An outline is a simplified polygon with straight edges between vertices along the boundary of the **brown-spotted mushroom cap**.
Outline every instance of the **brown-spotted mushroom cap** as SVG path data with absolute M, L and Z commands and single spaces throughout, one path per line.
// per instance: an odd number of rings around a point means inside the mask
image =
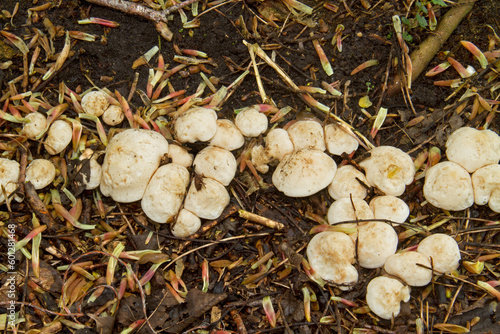
M 167 154 L 169 146 L 167 140 L 160 134 L 154 131 L 139 129 L 128 129 L 115 135 L 110 141 L 107 147 L 102 167 L 100 190 L 104 196 L 111 196 L 115 201 L 123 203 L 128 203 L 140 200 L 144 193 L 151 177 L 159 166 L 163 156 Z
M 38 112 L 30 113 L 24 117 L 29 120 L 29 123 L 24 123 L 23 128 L 21 134 L 25 135 L 29 138 L 34 138 L 44 131 L 47 126 L 47 122 L 46 118 L 43 114 Z
M 272 158 L 276 159 L 280 161 L 284 159 L 284 157 L 292 153 L 294 148 L 292 141 L 291 141 L 287 131 L 281 128 L 277 128 L 270 130 L 266 137 L 266 142 L 265 151 L 268 156 Z
M 4 188 L 7 196 L 10 196 L 17 188 L 17 183 L 19 178 L 20 170 L 20 164 L 16 161 L 4 158 L 0 158 L 0 186 Z M 3 191 L 0 191 L 0 204 L 5 201 L 5 197 Z
M 396 253 L 398 242 L 398 236 L 393 227 L 389 224 L 378 221 L 373 221 L 358 226 L 358 260 L 361 267 L 371 269 L 382 267 L 385 263 L 388 257 Z
M 332 182 L 328 187 L 328 191 L 330 195 L 333 199 L 337 200 L 341 198 L 346 198 L 353 197 L 363 199 L 367 196 L 367 190 L 368 182 L 364 174 L 351 165 L 345 165 L 338 168 L 334 178 Z
M 235 119 L 235 123 L 237 127 L 245 137 L 257 137 L 266 131 L 268 126 L 268 120 L 266 115 L 260 112 L 253 106 L 244 109 L 238 113 Z
M 390 146 L 380 146 L 370 150 L 371 156 L 359 163 L 365 169 L 366 177 L 370 184 L 380 190 L 387 195 L 399 196 L 403 194 L 407 185 L 412 182 L 415 174 L 415 169 L 412 158 L 400 149 Z
M 35 159 L 27 166 L 26 173 L 26 182 L 30 181 L 33 185 L 35 189 L 42 189 L 52 183 L 55 178 L 56 174 L 56 169 L 52 162 L 46 159 Z
M 497 164 L 500 160 L 500 136 L 491 130 L 478 130 L 474 128 L 464 127 L 453 132 L 449 137 L 446 143 L 446 155 L 449 161 L 452 161 L 457 163 L 471 173 L 480 168 L 492 164 Z
M 474 201 L 474 194 L 470 175 L 465 169 L 458 164 L 450 161 L 444 161 L 433 166 L 426 171 L 425 180 L 423 190 L 423 195 L 428 202 L 436 207 L 446 210 L 458 211 L 463 210 L 473 205 Z
M 342 198 L 332 203 L 328 211 L 327 217 L 329 224 L 333 225 L 334 224 L 341 223 L 346 221 L 365 220 L 373 219 L 374 215 L 371 209 L 368 204 L 362 199 L 353 197 L 351 202 L 351 198 Z
M 158 168 L 151 178 L 141 201 L 141 207 L 148 218 L 158 223 L 165 223 L 171 220 L 171 218 L 177 214 L 181 206 L 189 184 L 190 179 L 190 175 L 187 169 L 180 165 L 171 163 Z
M 312 149 L 321 151 L 325 151 L 325 146 L 324 133 L 322 125 L 316 121 L 312 120 L 301 120 L 294 123 L 286 130 L 294 146 L 294 150 L 296 151 L 304 149 Z
M 335 163 L 331 157 L 320 151 L 314 150 L 302 150 L 293 153 L 287 156 L 279 163 L 274 172 L 272 177 L 272 181 L 276 188 L 287 196 L 292 197 L 305 197 L 316 193 L 327 187 L 332 182 L 337 168 Z
M 225 187 L 219 182 L 210 178 L 205 178 L 205 177 L 200 180 L 193 180 L 188 191 L 184 204 L 184 208 L 190 211 L 200 218 L 207 219 L 214 219 L 218 218 L 229 203 L 230 199 L 229 195 Z
M 356 151 L 359 145 L 357 139 L 350 134 L 340 126 L 336 124 L 327 124 L 324 130 L 325 134 L 325 140 L 326 148 L 330 154 L 341 156 L 344 153 L 350 154 L 355 151 Z
M 376 219 L 386 219 L 392 221 L 396 223 L 404 223 L 409 216 L 410 212 L 408 205 L 400 198 L 393 196 L 387 195 L 385 196 L 378 196 L 372 199 L 369 205 L 373 212 Z
M 217 180 L 225 186 L 229 185 L 235 176 L 237 165 L 236 160 L 231 152 L 225 149 L 213 146 L 208 146 L 198 153 L 194 159 L 193 164 L 195 167 L 195 172 L 199 175 Z
M 217 130 L 217 115 L 215 111 L 211 109 L 200 107 L 195 107 L 188 110 L 175 120 L 174 130 L 176 138 L 182 143 L 187 143 L 185 142 L 193 143 L 201 140 L 202 142 L 211 140 L 214 136 Z
M 418 252 L 426 256 L 431 258 L 432 268 L 438 272 L 448 274 L 458 268 L 461 257 L 459 248 L 457 242 L 451 237 L 445 234 L 437 233 L 427 237 L 420 242 L 417 249 Z
M 81 101 L 81 105 L 85 113 L 98 117 L 102 115 L 105 111 L 108 108 L 109 104 L 106 93 L 102 91 L 91 91 L 84 95 Z
M 122 107 L 115 105 L 110 105 L 104 112 L 102 116 L 102 121 L 103 119 L 104 123 L 110 126 L 114 126 L 119 124 L 124 120 L 125 116 Z
M 172 234 L 177 237 L 186 238 L 194 234 L 198 231 L 201 226 L 201 219 L 191 212 L 185 209 L 181 209 L 177 217 L 176 221 L 171 230 Z
M 50 127 L 46 138 L 44 144 L 45 149 L 49 154 L 54 155 L 58 154 L 64 150 L 72 140 L 72 127 L 66 122 L 62 120 L 56 120 Z
M 307 248 L 307 257 L 312 269 L 322 278 L 326 281 L 341 285 L 344 284 L 352 284 L 357 282 L 358 278 L 358 273 L 356 269 L 353 265 L 355 261 L 355 245 L 351 238 L 345 234 L 340 232 L 321 232 L 314 236 L 310 241 Z
M 251 153 L 251 161 L 255 168 L 255 169 L 261 173 L 267 173 L 269 170 L 269 166 L 267 165 L 272 159 L 272 158 L 268 156 L 266 152 L 264 147 L 261 145 L 257 145 L 252 148 Z
M 424 286 L 430 283 L 433 277 L 432 270 L 428 269 L 427 268 L 431 268 L 430 258 L 416 251 L 406 251 L 392 255 L 387 259 L 383 269 L 389 274 L 397 277 L 404 281 L 407 284 L 411 286 Z M 425 266 L 426 268 L 421 266 Z
M 193 154 L 190 154 L 187 149 L 181 146 L 173 144 L 170 144 L 169 147 L 168 157 L 171 159 L 172 163 L 175 163 L 185 167 L 188 168 L 192 166 L 194 157 L 193 158 Z
M 479 205 L 484 205 L 488 203 L 490 208 L 496 213 L 500 213 L 500 165 L 496 164 L 483 167 L 477 170 L 473 173 L 471 178 L 474 191 L 474 202 Z
M 235 150 L 243 146 L 245 141 L 244 137 L 241 132 L 231 120 L 225 119 L 217 119 L 217 130 L 214 136 L 210 141 L 210 145 L 216 146 L 231 151 Z
M 366 300 L 371 311 L 381 318 L 388 320 L 397 317 L 400 311 L 400 301 L 408 302 L 410 298 L 410 288 L 404 285 L 396 279 L 383 276 L 379 276 L 370 281 L 367 287 Z

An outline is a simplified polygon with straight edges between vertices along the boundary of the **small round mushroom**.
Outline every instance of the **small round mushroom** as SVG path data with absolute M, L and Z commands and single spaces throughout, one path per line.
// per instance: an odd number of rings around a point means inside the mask
M 169 151 L 168 156 L 172 161 L 172 163 L 175 163 L 185 167 L 188 168 L 192 166 L 194 157 L 193 158 L 193 154 L 191 154 L 183 147 L 178 145 L 172 144 L 170 145 L 169 146 Z
M 333 180 L 337 168 L 335 163 L 331 157 L 320 151 L 314 150 L 302 150 L 293 153 L 287 156 L 279 163 L 272 176 L 272 181 L 276 188 L 287 196 L 292 197 L 305 197 L 316 193 L 327 187 Z
M 9 196 L 17 189 L 17 183 L 19 178 L 20 170 L 20 164 L 16 161 L 4 158 L 0 158 L 0 184 L 5 190 L 6 195 Z M 5 197 L 3 191 L 0 191 L 0 205 L 5 201 Z
M 98 117 L 102 115 L 105 111 L 108 108 L 109 104 L 106 93 L 102 91 L 91 91 L 84 95 L 81 101 L 81 105 L 85 113 Z
M 457 163 L 471 173 L 484 166 L 492 164 L 497 164 L 500 160 L 500 136 L 491 130 L 478 130 L 474 128 L 464 127 L 453 132 L 449 137 L 446 143 L 446 153 L 448 160 Z
M 341 156 L 344 153 L 350 154 L 355 151 L 356 151 L 359 145 L 357 139 L 348 133 L 340 126 L 336 124 L 328 124 L 325 128 L 325 140 L 326 148 L 330 154 Z
M 382 267 L 385 263 L 388 257 L 396 253 L 398 242 L 398 236 L 393 227 L 389 224 L 378 221 L 373 221 L 358 226 L 358 246 L 357 250 L 359 265 L 364 268 L 372 269 Z
M 217 130 L 217 115 L 215 111 L 211 109 L 200 107 L 195 107 L 188 110 L 176 119 L 174 127 L 175 136 L 179 142 L 184 143 L 188 142 L 193 143 L 199 141 L 205 142 L 211 140 L 214 136 Z
M 236 172 L 237 166 L 236 160 L 231 152 L 225 149 L 213 146 L 208 146 L 198 153 L 194 159 L 193 165 L 195 166 L 195 172 L 199 175 L 211 178 L 218 181 L 225 186 L 228 186 L 234 178 Z
M 451 237 L 445 234 L 437 233 L 427 237 L 420 242 L 417 249 L 418 252 L 430 258 L 431 258 L 432 268 L 439 273 L 449 274 L 454 270 L 458 268 L 461 257 L 459 248 L 457 242 Z
M 484 205 L 488 203 L 490 208 L 496 213 L 500 213 L 500 165 L 496 164 L 483 167 L 477 170 L 473 173 L 471 178 L 474 191 L 474 202 L 479 205 Z
M 403 194 L 407 185 L 413 182 L 415 171 L 413 161 L 409 155 L 397 148 L 390 146 L 380 146 L 370 150 L 371 156 L 359 163 L 365 169 L 366 177 L 370 184 L 380 190 L 387 195 L 399 196 Z
M 465 169 L 455 162 L 448 161 L 444 161 L 433 166 L 426 171 L 425 180 L 423 190 L 423 195 L 427 201 L 436 207 L 446 210 L 458 211 L 463 210 L 473 205 L 474 201 L 474 194 L 470 175 Z
M 327 217 L 329 224 L 333 225 L 347 221 L 364 220 L 374 219 L 374 214 L 369 206 L 364 200 L 359 198 L 353 197 L 351 202 L 351 198 L 341 198 L 337 201 L 333 202 L 328 211 Z
M 104 123 L 110 126 L 114 126 L 119 124 L 124 120 L 125 116 L 121 107 L 116 105 L 110 105 L 104 112 L 102 115 L 102 119 Z
M 27 137 L 32 139 L 36 137 L 46 129 L 47 125 L 47 121 L 45 116 L 41 113 L 37 112 L 26 114 L 25 118 L 29 120 L 29 123 L 24 123 L 23 128 L 21 134 L 26 135 Z
M 55 178 L 56 174 L 56 169 L 52 162 L 46 159 L 35 159 L 27 166 L 26 173 L 26 182 L 30 181 L 33 185 L 35 189 L 42 189 L 52 183 Z
M 230 197 L 225 187 L 219 182 L 210 178 L 203 178 L 199 179 L 195 178 L 191 184 L 184 203 L 184 208 L 190 211 L 200 218 L 207 219 L 214 219 L 218 218 L 229 203 Z
M 139 129 L 128 129 L 115 135 L 110 141 L 107 147 L 102 167 L 100 190 L 104 196 L 111 196 L 115 201 L 123 203 L 128 203 L 140 200 L 143 196 L 145 190 L 151 177 L 159 166 L 163 156 L 167 154 L 169 149 L 167 140 L 160 134 L 154 131 Z
M 88 163 L 90 164 L 90 175 L 84 175 L 83 183 L 85 184 L 85 189 L 88 190 L 96 189 L 100 185 L 102 168 L 100 164 L 96 161 L 103 152 L 98 153 L 89 148 L 87 148 L 82 154 L 79 159 L 80 160 L 90 159 Z
M 159 167 L 153 175 L 150 180 L 141 201 L 141 206 L 145 214 L 152 220 L 158 223 L 167 223 L 173 216 L 177 214 L 181 206 L 189 184 L 190 179 L 190 175 L 187 169 L 181 165 L 170 163 Z
M 72 127 L 67 123 L 63 120 L 56 120 L 50 127 L 46 138 L 44 144 L 45 149 L 50 155 L 54 155 L 58 154 L 64 150 L 72 140 Z
M 241 132 L 231 120 L 225 119 L 217 119 L 217 130 L 214 136 L 210 141 L 210 145 L 216 146 L 230 151 L 236 150 L 244 145 L 245 140 Z
M 328 187 L 328 191 L 331 197 L 336 200 L 343 198 L 351 198 L 349 197 L 364 199 L 367 195 L 367 187 L 369 183 L 366 178 L 364 174 L 351 165 L 345 165 L 338 168 L 334 178 L 332 182 Z
M 237 127 L 245 137 L 256 137 L 263 133 L 267 130 L 268 124 L 268 120 L 266 115 L 260 112 L 253 106 L 244 109 L 238 113 L 235 119 L 235 123 Z
M 281 128 L 277 128 L 270 130 L 266 137 L 266 144 L 265 151 L 268 156 L 277 160 L 280 161 L 284 159 L 284 157 L 292 153 L 294 149 L 293 144 L 289 136 L 287 131 Z
M 403 224 L 409 216 L 410 212 L 408 205 L 402 200 L 394 196 L 387 195 L 385 196 L 380 196 L 376 197 L 371 200 L 369 205 L 373 212 L 376 219 L 386 219 L 396 223 Z
M 431 269 L 431 265 L 429 257 L 415 251 L 406 251 L 392 255 L 387 259 L 384 266 L 384 270 L 389 274 L 397 277 L 404 281 L 407 284 L 411 286 L 424 286 L 430 283 L 433 275 Z M 426 268 L 422 267 L 423 266 L 428 267 Z
M 326 281 L 341 285 L 350 285 L 356 283 L 358 279 L 358 273 L 356 269 L 353 265 L 355 262 L 355 245 L 351 238 L 345 234 L 340 232 L 321 232 L 314 236 L 310 241 L 307 247 L 307 257 L 312 269 L 322 278 Z M 343 290 L 348 290 L 350 287 L 339 287 Z
M 311 120 L 301 120 L 292 124 L 287 130 L 289 137 L 293 144 L 295 151 L 306 149 L 312 149 L 321 151 L 325 151 L 325 144 L 323 127 L 317 121 Z
M 201 226 L 201 222 L 200 218 L 191 212 L 185 209 L 181 209 L 177 217 L 176 221 L 171 230 L 172 234 L 177 237 L 186 238 L 194 234 L 198 231 Z
M 396 279 L 383 276 L 379 276 L 370 281 L 367 287 L 366 300 L 371 311 L 381 318 L 388 320 L 397 317 L 400 311 L 400 301 L 408 302 L 410 298 L 410 288 L 404 285 Z

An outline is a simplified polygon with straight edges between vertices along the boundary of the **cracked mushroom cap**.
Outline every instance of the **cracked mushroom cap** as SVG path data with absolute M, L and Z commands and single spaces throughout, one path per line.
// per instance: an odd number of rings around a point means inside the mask
M 238 113 L 235 119 L 235 123 L 237 127 L 245 137 L 257 137 L 266 131 L 268 126 L 268 120 L 266 115 L 260 112 L 253 106 L 244 109 Z
M 265 151 L 268 156 L 277 160 L 280 161 L 284 159 L 284 157 L 292 153 L 294 149 L 293 144 L 289 136 L 287 131 L 281 128 L 277 128 L 270 130 L 266 137 L 266 144 Z
M 386 219 L 400 224 L 404 223 L 409 216 L 410 212 L 408 205 L 404 201 L 399 198 L 394 196 L 387 195 L 385 196 L 380 196 L 376 197 L 371 200 L 369 205 L 373 212 L 376 219 Z
M 341 223 L 346 221 L 365 220 L 373 219 L 374 215 L 372 211 L 367 202 L 362 199 L 353 197 L 351 202 L 351 198 L 342 198 L 332 203 L 328 211 L 327 218 L 330 225 Z
M 20 170 L 20 164 L 16 161 L 4 158 L 0 158 L 0 184 L 5 190 L 7 196 L 10 196 L 17 188 L 17 183 L 19 178 Z M 5 197 L 3 191 L 0 191 L 0 204 L 5 201 Z
M 234 178 L 236 172 L 237 166 L 236 160 L 231 152 L 225 149 L 213 146 L 208 146 L 198 153 L 194 159 L 193 164 L 195 167 L 195 172 L 199 175 L 217 180 L 225 186 L 228 186 Z
M 56 169 L 52 162 L 46 159 L 35 159 L 27 166 L 26 173 L 26 182 L 30 181 L 33 185 L 35 189 L 42 189 L 52 183 L 55 178 L 56 174 Z
M 312 120 L 301 120 L 294 123 L 286 130 L 293 144 L 295 152 L 304 149 L 312 149 L 321 151 L 325 151 L 326 147 L 325 146 L 324 133 L 323 128 L 319 122 Z
M 370 281 L 367 287 L 366 300 L 371 311 L 381 318 L 388 320 L 397 317 L 400 311 L 400 301 L 408 302 L 410 298 L 410 288 L 402 284 L 399 280 L 383 276 L 379 276 Z
M 92 115 L 98 117 L 104 114 L 105 110 L 108 108 L 109 104 L 107 96 L 103 91 L 91 91 L 86 94 L 82 97 L 81 104 L 82 108 L 86 114 Z
M 178 212 L 181 206 L 189 184 L 190 179 L 190 175 L 187 169 L 180 165 L 171 163 L 158 168 L 151 178 L 143 196 L 141 202 L 141 206 L 145 214 L 152 220 L 158 223 L 166 223 L 172 219 Z
M 333 199 L 338 200 L 342 198 L 351 198 L 349 197 L 364 199 L 367 195 L 368 190 L 366 187 L 369 183 L 366 178 L 364 174 L 351 165 L 345 165 L 338 168 L 334 178 L 332 182 L 328 187 L 328 191 L 330 195 Z
M 483 167 L 477 170 L 471 176 L 474 193 L 474 202 L 479 205 L 484 205 L 488 203 L 490 208 L 496 213 L 500 213 L 500 165 L 496 164 Z
M 341 156 L 344 153 L 350 154 L 358 149 L 359 144 L 357 140 L 354 136 L 350 134 L 340 126 L 336 124 L 328 124 L 325 128 L 325 140 L 326 148 L 330 154 Z
M 385 263 L 388 257 L 396 253 L 398 242 L 398 236 L 393 227 L 389 224 L 378 221 L 373 221 L 358 226 L 358 260 L 361 267 L 371 269 L 382 267 Z
M 203 177 L 199 180 L 194 179 L 191 184 L 184 202 L 184 208 L 190 211 L 200 218 L 207 219 L 214 219 L 218 218 L 229 203 L 230 199 L 229 195 L 225 187 L 219 182 L 210 178 Z
M 426 171 L 423 193 L 426 200 L 434 206 L 446 210 L 458 211 L 463 210 L 473 205 L 474 201 L 474 197 L 473 188 L 470 175 L 465 169 L 455 162 L 448 161 L 444 161 L 433 166 Z
M 174 127 L 175 136 L 179 142 L 184 143 L 188 142 L 193 143 L 199 141 L 205 142 L 211 140 L 217 132 L 217 115 L 215 111 L 211 109 L 200 107 L 195 107 L 188 110 L 176 119 Z
M 431 270 L 426 268 L 431 268 L 431 263 L 428 257 L 416 251 L 406 251 L 392 255 L 387 259 L 383 269 L 389 274 L 397 277 L 404 281 L 407 284 L 411 286 L 424 286 L 430 283 L 433 275 Z M 427 267 L 425 268 L 419 265 Z
M 457 163 L 471 173 L 484 166 L 492 164 L 497 164 L 500 160 L 500 136 L 491 130 L 478 130 L 474 128 L 464 127 L 453 132 L 449 137 L 446 143 L 446 155 L 449 160 Z
M 198 231 L 201 226 L 201 222 L 200 218 L 191 212 L 185 209 L 181 209 L 177 217 L 176 221 L 171 230 L 172 234 L 177 237 L 186 238 L 194 234 Z
M 312 269 L 322 278 L 328 282 L 332 282 L 339 285 L 356 283 L 358 279 L 358 273 L 356 269 L 353 265 L 355 262 L 355 245 L 351 238 L 345 234 L 340 232 L 321 232 L 314 236 L 310 241 L 307 247 L 307 257 Z M 341 288 L 343 290 L 347 290 L 347 287 Z
M 440 273 L 448 274 L 458 268 L 461 257 L 459 248 L 457 242 L 451 237 L 445 234 L 437 233 L 427 237 L 420 242 L 417 249 L 418 252 L 430 258 L 433 269 Z
M 243 146 L 245 141 L 243 134 L 241 132 L 231 120 L 225 119 L 217 119 L 217 130 L 214 136 L 210 141 L 210 145 L 216 146 L 227 150 L 232 151 L 237 149 Z
M 380 190 L 387 195 L 399 196 L 403 194 L 407 185 L 413 182 L 415 171 L 413 161 L 409 155 L 397 148 L 390 146 L 380 146 L 370 150 L 371 156 L 358 164 L 365 169 L 366 177 L 370 184 Z
M 285 157 L 277 166 L 272 176 L 272 181 L 276 188 L 287 196 L 292 197 L 305 197 L 316 193 L 327 187 L 333 180 L 337 167 L 333 159 L 321 151 L 313 150 L 302 150 L 293 153 Z
M 54 155 L 58 154 L 64 150 L 68 146 L 72 139 L 72 127 L 66 122 L 62 120 L 56 120 L 50 127 L 46 138 L 44 144 L 45 149 L 50 155 Z
M 107 147 L 102 167 L 100 190 L 104 196 L 111 196 L 115 201 L 123 203 L 128 203 L 140 200 L 142 198 L 151 177 L 159 166 L 164 155 L 168 153 L 169 146 L 167 140 L 160 134 L 154 131 L 139 129 L 128 129 L 115 135 L 110 141 Z
M 26 114 L 25 118 L 29 120 L 29 123 L 24 123 L 23 128 L 21 134 L 26 135 L 27 137 L 32 139 L 36 137 L 46 129 L 47 125 L 47 121 L 45 116 L 41 113 L 37 112 Z

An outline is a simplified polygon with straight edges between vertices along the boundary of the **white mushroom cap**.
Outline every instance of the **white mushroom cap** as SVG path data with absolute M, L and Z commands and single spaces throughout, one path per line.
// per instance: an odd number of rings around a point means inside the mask
M 188 110 L 176 119 L 174 127 L 175 135 L 179 142 L 184 143 L 188 142 L 193 143 L 197 141 L 208 141 L 213 138 L 217 130 L 217 115 L 215 111 L 211 109 L 200 107 L 195 107 Z
M 181 206 L 189 184 L 190 179 L 190 175 L 187 169 L 180 165 L 170 163 L 159 167 L 151 178 L 141 201 L 141 206 L 145 214 L 152 220 L 158 223 L 167 223 L 173 216 L 177 214 Z
M 235 123 L 238 128 L 244 136 L 249 137 L 256 137 L 263 133 L 267 130 L 268 124 L 268 120 L 266 115 L 260 112 L 254 107 L 248 107 L 238 113 L 235 119 Z
M 338 125 L 334 124 L 327 124 L 324 130 L 325 134 L 325 140 L 326 148 L 330 154 L 341 156 L 343 152 L 344 153 L 350 154 L 358 149 L 359 144 L 356 138 L 355 138 L 344 130 Z
M 444 161 L 433 166 L 426 171 L 423 193 L 427 201 L 436 207 L 446 210 L 451 210 L 456 211 L 463 210 L 473 205 L 474 199 L 473 189 L 470 175 L 465 169 L 458 164 L 450 161 Z
M 392 255 L 385 261 L 384 270 L 389 274 L 395 276 L 403 280 L 407 284 L 411 286 L 424 286 L 430 283 L 433 275 L 432 270 L 426 268 L 430 268 L 431 268 L 430 258 L 416 251 L 407 251 Z M 424 268 L 418 264 L 428 267 Z
M 217 128 L 216 132 L 214 136 L 210 141 L 210 145 L 216 146 L 230 151 L 238 149 L 244 145 L 245 140 L 241 132 L 231 120 L 225 119 L 218 119 L 217 122 Z
M 389 224 L 377 221 L 373 221 L 358 226 L 358 260 L 361 267 L 370 269 L 382 267 L 385 263 L 388 257 L 396 253 L 398 242 L 398 236 L 393 227 Z
M 97 162 L 97 158 L 103 153 L 99 152 L 94 153 L 93 149 L 87 148 L 82 154 L 79 159 L 82 160 L 86 159 L 90 159 L 89 163 L 90 171 L 89 180 L 84 176 L 83 182 L 85 185 L 85 189 L 88 190 L 96 189 L 100 185 L 102 170 L 101 165 Z
M 81 105 L 85 113 L 98 117 L 102 115 L 105 111 L 108 108 L 109 104 L 106 93 L 102 91 L 91 91 L 83 96 L 81 101 Z
M 476 204 L 481 205 L 488 203 L 490 208 L 495 212 L 500 213 L 500 165 L 496 164 L 483 167 L 477 170 L 473 173 L 471 178 L 474 191 L 474 200 Z
M 229 203 L 230 199 L 229 195 L 225 187 L 221 183 L 210 178 L 202 178 L 201 181 L 193 180 L 191 184 L 187 195 L 185 199 L 184 206 L 185 209 L 190 211 L 200 218 L 207 219 L 214 219 L 218 218 Z M 199 191 L 197 188 L 199 185 Z
M 479 130 L 468 127 L 463 127 L 453 132 L 449 137 L 446 143 L 446 153 L 448 160 L 458 163 L 470 173 L 484 166 L 492 164 L 497 164 L 500 160 L 500 136 L 491 130 Z
M 390 320 L 398 315 L 400 311 L 400 301 L 408 302 L 410 298 L 410 288 L 404 285 L 396 279 L 383 276 L 379 276 L 370 281 L 367 287 L 366 300 L 371 311 L 381 318 L 388 320 Z
M 352 197 L 352 203 L 350 198 L 342 198 L 332 203 L 328 211 L 327 217 L 328 221 L 331 225 L 347 221 L 353 221 L 357 219 L 364 220 L 373 219 L 374 215 L 371 209 L 368 204 L 363 199 Z
M 399 196 L 403 194 L 406 186 L 413 182 L 415 172 L 415 168 L 411 157 L 400 149 L 390 146 L 380 146 L 370 150 L 371 156 L 360 163 L 360 167 L 364 167 L 367 179 L 371 185 L 377 188 L 387 195 Z
M 34 138 L 44 131 L 47 126 L 47 122 L 46 118 L 43 114 L 38 112 L 33 112 L 35 113 L 30 113 L 25 116 L 25 118 L 29 120 L 31 122 L 23 124 L 22 134 L 27 136 L 29 138 Z
M 0 184 L 5 190 L 7 197 L 16 190 L 20 172 L 20 164 L 16 161 L 4 158 L 0 158 Z M 5 197 L 3 191 L 0 191 L 0 204 L 5 201 Z
M 168 157 L 172 160 L 172 163 L 178 164 L 187 168 L 189 168 L 193 163 L 193 158 L 194 160 L 193 154 L 190 154 L 185 148 L 178 145 L 172 144 L 169 147 Z
M 49 154 L 54 155 L 58 154 L 64 150 L 72 140 L 72 128 L 69 124 L 62 120 L 57 120 L 49 127 L 48 134 L 45 140 L 44 146 L 46 150 Z
M 185 238 L 190 236 L 194 234 L 198 231 L 201 226 L 201 219 L 191 212 L 185 209 L 181 209 L 178 215 L 175 223 L 171 230 L 172 234 L 177 237 Z
M 444 273 L 448 274 L 458 268 L 461 257 L 459 248 L 457 242 L 451 237 L 445 234 L 436 233 L 427 237 L 420 242 L 417 249 L 418 252 L 433 259 L 431 261 L 433 269 L 440 273 Z
M 327 187 L 332 182 L 337 168 L 335 163 L 331 157 L 320 151 L 314 150 L 302 150 L 293 153 L 287 156 L 279 163 L 272 176 L 272 181 L 276 188 L 287 196 L 294 197 L 305 197 L 316 193 Z
M 208 146 L 198 153 L 194 159 L 193 165 L 195 166 L 195 172 L 199 175 L 217 180 L 225 186 L 228 186 L 234 178 L 236 172 L 237 166 L 236 160 L 231 152 L 225 149 L 213 146 Z
M 271 157 L 280 161 L 284 159 L 285 156 L 290 154 L 293 152 L 294 148 L 292 141 L 291 141 L 287 131 L 281 128 L 277 128 L 270 130 L 266 137 L 266 145 L 265 149 L 267 156 Z
M 376 197 L 371 200 L 369 205 L 373 212 L 376 219 L 386 219 L 398 223 L 404 223 L 409 216 L 410 212 L 408 205 L 402 200 L 394 196 L 387 195 L 385 196 L 380 196 Z
M 366 188 L 369 184 L 364 174 L 351 165 L 345 165 L 338 168 L 334 178 L 332 182 L 328 187 L 328 191 L 330 195 L 333 199 L 337 200 L 341 198 L 351 198 L 349 197 L 364 199 L 367 195 L 368 188 Z M 362 181 L 365 185 L 361 184 Z
M 52 183 L 55 178 L 56 174 L 56 169 L 52 162 L 48 160 L 44 159 L 35 159 L 27 166 L 26 173 L 26 182 L 30 181 L 33 185 L 36 190 L 41 189 L 47 186 Z
M 119 124 L 124 120 L 125 116 L 121 107 L 116 105 L 110 105 L 104 112 L 102 116 L 102 121 L 103 119 L 104 123 L 110 126 L 114 126 Z
M 321 232 L 314 236 L 310 241 L 307 248 L 307 257 L 312 269 L 324 280 L 338 284 L 352 284 L 357 282 L 358 278 L 358 273 L 355 267 L 352 265 L 355 261 L 355 245 L 351 238 L 345 234 L 340 232 Z
M 102 177 L 100 187 L 101 192 L 105 196 L 111 196 L 116 202 L 127 203 L 137 201 L 141 199 L 151 177 L 159 166 L 163 156 L 168 153 L 168 142 L 162 135 L 154 131 L 139 129 L 129 129 L 115 135 L 110 141 L 106 149 L 106 153 L 102 166 Z
M 263 146 L 261 145 L 257 145 L 252 148 L 251 153 L 251 161 L 254 166 L 258 172 L 266 174 L 269 170 L 269 166 L 267 165 L 271 160 L 272 158 L 267 155 L 265 150 Z
M 313 120 L 302 120 L 294 123 L 287 129 L 288 134 L 294 146 L 294 150 L 296 151 L 304 149 L 313 149 L 321 151 L 325 151 L 325 144 L 323 126 L 322 128 L 321 124 Z

